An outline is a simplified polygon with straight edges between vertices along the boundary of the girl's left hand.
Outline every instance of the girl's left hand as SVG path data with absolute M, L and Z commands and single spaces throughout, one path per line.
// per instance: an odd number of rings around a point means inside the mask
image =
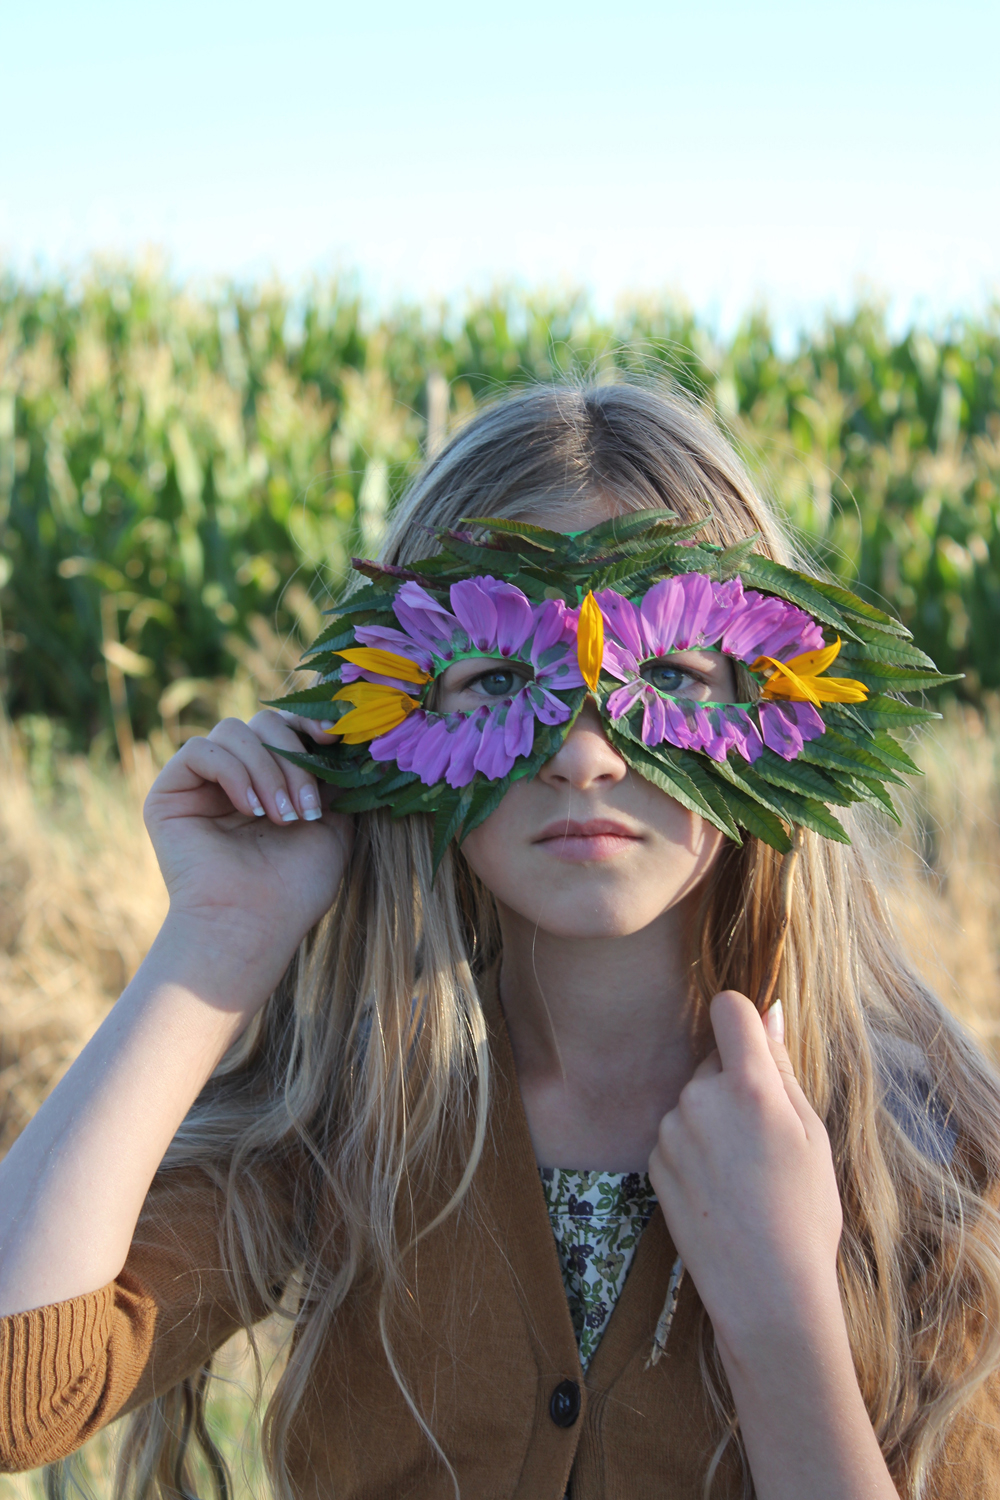
M 765 1359 L 808 1329 L 814 1334 L 831 1319 L 843 1330 L 836 1266 L 843 1214 L 826 1130 L 796 1080 L 780 1035 L 780 1013 L 770 1013 L 768 1030 L 748 998 L 729 990 L 714 997 L 710 1012 L 717 1048 L 696 1070 L 674 1109 L 663 1118 L 649 1165 L 650 1176 L 673 1240 L 711 1319 L 723 1357 Z

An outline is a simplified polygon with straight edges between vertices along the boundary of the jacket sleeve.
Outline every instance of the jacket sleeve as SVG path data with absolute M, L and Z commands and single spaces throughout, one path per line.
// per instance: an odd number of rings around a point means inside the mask
M 206 1364 L 216 1350 L 243 1324 L 227 1283 L 222 1235 L 222 1196 L 206 1174 L 193 1168 L 162 1172 L 148 1195 L 124 1269 L 114 1281 L 93 1293 L 0 1319 L 0 1473 L 31 1469 L 67 1456 L 114 1418 L 168 1390 Z M 275 1180 L 275 1191 L 268 1193 L 268 1209 L 291 1218 L 291 1198 Z M 291 1268 L 274 1267 L 274 1285 L 283 1285 Z M 255 1310 L 254 1322 L 267 1313 L 263 1306 Z

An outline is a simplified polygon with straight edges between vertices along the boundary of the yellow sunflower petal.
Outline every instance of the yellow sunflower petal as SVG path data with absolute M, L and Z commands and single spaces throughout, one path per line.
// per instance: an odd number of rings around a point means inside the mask
M 788 660 L 784 665 L 797 675 L 804 678 L 817 676 L 827 670 L 839 654 L 842 640 L 838 637 L 834 643 L 815 651 L 803 653 Z
M 588 593 L 581 606 L 578 624 L 578 660 L 581 673 L 588 687 L 593 691 L 597 689 L 603 658 L 604 641 L 603 618 L 600 608 L 592 592 Z
M 789 700 L 808 701 L 818 706 L 821 700 L 815 690 L 814 679 L 802 677 L 792 670 L 789 664 L 780 662 L 770 657 L 761 656 L 753 663 L 751 671 L 764 671 L 769 667 L 773 669 L 772 675 L 762 688 L 762 696 L 766 699 L 784 698 Z
M 425 684 L 431 680 L 430 676 L 411 660 L 395 653 L 383 649 L 366 647 L 356 647 L 334 653 L 343 657 L 353 664 L 382 676 L 392 677 L 417 684 Z
M 827 702 L 863 702 L 867 700 L 869 691 L 866 685 L 857 680 L 823 677 L 812 679 L 810 684 L 814 689 L 821 700 Z
M 333 695 L 334 699 L 353 703 L 355 707 L 336 722 L 334 732 L 342 736 L 345 744 L 360 744 L 375 738 L 396 727 L 419 705 L 416 700 L 400 690 L 384 685 L 361 681 L 348 685 Z

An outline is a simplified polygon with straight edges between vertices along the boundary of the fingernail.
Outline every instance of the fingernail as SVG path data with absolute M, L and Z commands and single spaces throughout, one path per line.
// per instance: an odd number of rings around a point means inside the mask
M 331 732 L 334 727 L 334 721 L 320 721 L 319 727 L 322 732 L 327 733 Z
M 261 817 L 265 815 L 265 810 L 255 792 L 251 787 L 247 792 L 247 802 L 250 809 L 255 817 Z
M 305 820 L 312 821 L 322 818 L 322 811 L 317 793 L 313 788 L 307 786 L 300 791 L 299 798 L 300 809 Z
M 278 811 L 283 821 L 288 822 L 298 820 L 298 816 L 287 795 L 284 791 L 279 791 L 276 795 L 275 800 Z
M 782 1002 L 777 998 L 771 1006 L 765 1016 L 765 1025 L 769 1036 L 774 1040 L 780 1043 L 784 1043 L 784 1023 Z

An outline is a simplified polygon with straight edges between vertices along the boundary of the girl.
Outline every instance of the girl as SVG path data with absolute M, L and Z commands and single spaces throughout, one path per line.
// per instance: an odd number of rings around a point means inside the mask
M 121 1495 L 188 1495 L 191 1446 L 200 1439 L 226 1491 L 201 1415 L 212 1352 L 283 1304 L 294 1309 L 294 1343 L 264 1423 L 267 1460 L 278 1496 L 572 1500 L 751 1495 L 767 1500 L 881 1500 L 995 1493 L 1000 1483 L 999 1089 L 991 1068 L 894 947 L 860 818 L 851 819 L 852 847 L 805 835 L 775 1002 L 762 1026 L 755 1004 L 780 921 L 781 823 L 746 794 L 758 735 L 770 750 L 790 658 L 773 649 L 754 666 L 723 631 L 744 583 L 719 585 L 717 628 L 628 667 L 628 609 L 606 592 L 574 613 L 553 588 L 503 618 L 523 622 L 502 642 L 502 583 L 492 577 L 451 590 L 453 607 L 495 608 L 493 634 L 448 661 L 426 593 L 394 596 L 399 629 L 373 628 L 332 686 L 306 696 L 307 718 L 268 711 L 187 742 L 156 779 L 145 812 L 170 895 L 170 914 L 137 977 L 0 1167 L 0 1464 L 11 1471 L 59 1460 L 115 1416 L 134 1412 L 119 1464 Z M 426 554 L 428 526 L 476 552 L 462 517 L 515 518 L 568 536 L 640 510 L 666 506 L 713 544 L 761 571 L 788 549 L 720 435 L 684 403 L 627 386 L 535 389 L 476 417 L 426 470 L 397 512 L 383 560 L 397 566 Z M 799 692 L 778 770 L 820 735 Z M 454 737 L 434 774 L 427 725 L 447 723 L 467 734 L 467 776 Z M 438 806 L 393 818 L 394 785 L 418 798 L 437 777 Z M 441 816 L 467 788 L 465 841 L 442 837 Z M 733 807 L 762 837 L 726 838 Z M 654 720 L 684 753 L 656 758 Z M 346 794 L 316 781 L 339 763 Z M 650 716 L 630 739 L 625 704 Z M 799 646 L 825 640 L 805 614 Z M 578 632 L 579 677 L 563 647 Z M 374 702 L 384 735 L 363 728 Z M 303 747 L 343 746 L 314 760 Z

